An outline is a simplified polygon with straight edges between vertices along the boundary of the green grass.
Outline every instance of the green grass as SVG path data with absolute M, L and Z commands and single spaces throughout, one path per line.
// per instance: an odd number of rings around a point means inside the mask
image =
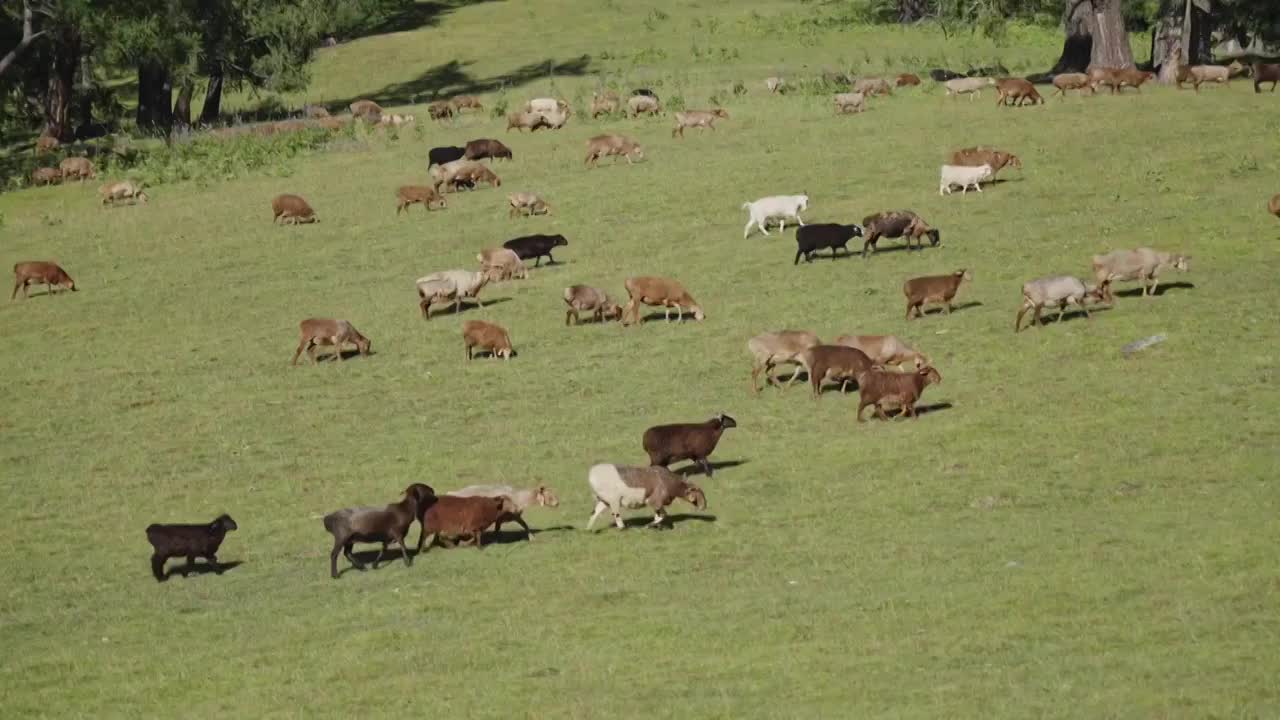
M 691 106 L 729 77 L 749 81 L 719 131 L 671 141 L 669 120 L 571 122 L 563 131 L 509 137 L 517 160 L 496 165 L 503 188 L 453 196 L 446 212 L 394 216 L 394 187 L 423 179 L 428 147 L 503 132 L 488 118 L 350 143 L 291 162 L 284 175 L 157 187 L 149 205 L 101 211 L 89 187 L 42 188 L 0 196 L 5 261 L 57 258 L 77 280 L 82 292 L 0 304 L 7 405 L 0 423 L 0 485 L 8 506 L 0 535 L 0 673 L 6 717 L 425 716 L 506 718 L 699 717 L 1266 718 L 1280 716 L 1280 567 L 1276 554 L 1277 325 L 1272 317 L 1278 224 L 1264 213 L 1280 163 L 1260 141 L 1280 131 L 1274 98 L 1237 85 L 1195 94 L 1162 88 L 1008 111 L 923 89 L 901 93 L 856 117 L 833 117 L 827 96 L 766 97 L 758 80 L 791 50 L 811 67 L 839 63 L 826 34 L 816 49 L 727 25 L 746 10 L 698 10 L 726 17 L 725 45 L 762 48 L 689 81 Z M 530 510 L 537 540 L 444 552 L 331 581 L 321 514 L 339 507 L 392 501 L 413 480 L 445 490 L 476 482 L 550 483 L 563 499 L 558 511 Z M 748 391 L 747 338 L 778 327 L 901 335 L 933 357 L 944 379 L 922 402 L 950 406 L 912 421 L 854 423 L 855 396 Z M 583 21 L 553 56 L 654 45 L 685 53 L 689 31 L 609 33 L 611 18 L 634 25 L 649 11 L 561 1 L 524 18 L 531 4 L 495 3 L 461 9 L 430 30 L 363 40 L 338 50 L 368 61 L 329 81 L 323 57 L 316 78 L 327 99 L 366 94 L 413 75 L 374 59 L 384 44 L 475 62 L 480 77 L 539 60 L 553 44 L 533 31 L 502 36 L 484 21 L 547 32 L 557 18 Z M 592 505 L 584 474 L 592 462 L 643 463 L 640 435 L 652 423 L 702 419 L 720 410 L 737 417 L 713 459 L 742 463 L 703 480 L 714 521 L 683 520 L 671 531 L 582 532 Z M 1090 254 L 1146 244 L 1193 254 L 1193 271 L 1156 299 L 1122 297 L 1113 310 L 1012 335 L 1021 282 L 1050 273 L 1087 274 Z M 793 235 L 741 238 L 743 200 L 804 190 L 814 197 L 806 221 L 851 221 L 881 209 L 911 207 L 943 231 L 942 248 L 792 266 Z M 432 270 L 473 266 L 478 249 L 538 230 L 566 234 L 560 264 L 485 291 L 486 308 L 421 321 L 412 281 Z M 584 281 L 620 294 L 624 277 L 644 272 L 680 278 L 708 311 L 704 323 L 564 328 L 560 289 Z M 239 523 L 220 556 L 244 564 L 223 575 L 151 580 L 143 528 L 152 521 L 202 521 L 228 510 Z M 980 195 L 937 197 L 937 167 L 947 151 L 982 142 L 1012 149 L 1026 165 Z M 313 315 L 346 317 L 374 340 L 374 357 L 291 369 L 298 320 Z M 976 273 L 954 316 L 903 321 L 902 280 L 964 266 Z M 464 363 L 458 326 L 473 317 L 509 327 L 519 358 Z M 645 142 L 647 162 L 582 170 L 583 140 L 609 128 Z M 323 220 L 313 227 L 272 227 L 267 204 L 279 191 L 304 194 Z M 541 191 L 557 215 L 509 221 L 505 191 Z M 883 48 L 929 54 L 934 35 L 889 31 Z M 1161 331 L 1170 339 L 1126 361 L 1123 344 Z M 1049 41 L 1017 52 L 1048 65 L 1055 49 Z M 514 104 L 549 89 L 542 79 L 511 92 Z M 594 79 L 557 81 L 569 97 Z M 876 52 L 871 31 L 847 46 Z

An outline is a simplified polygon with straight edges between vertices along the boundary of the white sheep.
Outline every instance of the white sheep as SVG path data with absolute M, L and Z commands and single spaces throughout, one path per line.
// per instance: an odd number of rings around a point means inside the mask
M 1035 310 L 1030 324 L 1037 327 L 1040 323 L 1041 311 L 1044 307 L 1057 305 L 1059 311 L 1057 320 L 1061 321 L 1068 304 L 1074 304 L 1084 311 L 1086 318 L 1091 318 L 1084 303 L 1088 300 L 1099 301 L 1103 299 L 1105 291 L 1093 285 L 1087 285 L 1078 278 L 1070 276 L 1051 276 L 1027 282 L 1022 287 L 1023 303 L 1018 312 L 1015 321 L 1015 334 L 1019 331 L 1021 321 L 1027 311 Z
M 746 202 L 741 207 L 749 211 L 749 220 L 744 229 L 744 239 L 749 235 L 752 225 L 756 225 L 767 237 L 767 222 L 772 218 L 780 218 L 780 233 L 785 227 L 785 218 L 790 217 L 794 218 L 801 227 L 804 223 L 798 212 L 806 210 L 809 198 L 807 194 L 788 196 L 771 196 L 759 199 L 754 202 Z
M 956 97 L 962 94 L 969 94 L 971 102 L 975 96 L 980 95 L 980 90 L 984 87 L 995 85 L 995 79 L 987 77 L 965 77 L 961 78 L 954 78 L 943 83 L 946 88 L 946 95 Z
M 967 194 L 968 187 L 973 186 L 981 193 L 981 182 L 992 180 L 993 170 L 989 164 L 984 164 L 976 167 L 948 165 L 941 165 L 939 195 L 950 194 L 952 185 L 958 185 L 962 187 L 962 194 Z
M 666 519 L 665 508 L 677 497 L 683 498 L 700 510 L 706 508 L 706 499 L 703 492 L 696 484 L 685 481 L 682 477 L 661 466 L 641 467 L 622 466 L 610 464 L 598 464 L 591 467 L 588 474 L 588 481 L 596 499 L 595 509 L 585 529 L 591 530 L 598 516 L 606 509 L 610 509 L 617 529 L 625 529 L 620 513 L 623 508 L 638 508 L 648 506 L 654 510 L 654 519 L 649 526 L 661 526 Z
M 489 275 L 484 272 L 476 272 L 464 270 L 447 270 L 420 277 L 415 283 L 420 300 L 420 306 L 424 319 L 429 319 L 429 307 L 434 302 L 452 299 L 455 304 L 455 313 L 461 309 L 461 303 L 464 298 L 474 299 L 479 306 L 483 308 L 483 303 L 478 296 L 479 291 L 489 281 Z
M 522 518 L 522 512 L 534 505 L 553 508 L 559 505 L 558 499 L 549 487 L 541 484 L 535 488 L 518 489 L 505 485 L 472 485 L 446 494 L 461 497 L 499 497 L 504 496 L 510 499 L 517 511 L 500 516 L 493 526 L 493 532 L 499 532 L 503 523 L 513 521 L 518 523 L 525 531 L 527 540 L 533 540 L 532 531 Z

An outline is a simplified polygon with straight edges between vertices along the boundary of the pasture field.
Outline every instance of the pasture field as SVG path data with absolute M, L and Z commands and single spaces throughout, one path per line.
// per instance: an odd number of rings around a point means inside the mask
M 563 131 L 510 136 L 488 115 L 392 135 L 363 133 L 262 175 L 155 187 L 150 204 L 103 210 L 88 183 L 0 195 L 4 260 L 57 259 L 81 291 L 0 304 L 6 407 L 0 418 L 0 485 L 7 503 L 0 529 L 0 703 L 6 717 L 282 717 L 603 718 L 1271 718 L 1280 716 L 1280 566 L 1277 554 L 1277 254 L 1280 226 L 1263 208 L 1280 186 L 1280 105 L 1240 83 L 1195 94 L 1161 87 L 1018 109 L 993 108 L 994 95 L 951 102 L 930 86 L 898 93 L 858 116 L 834 117 L 828 95 L 767 96 L 760 81 L 785 57 L 809 57 L 809 71 L 839 63 L 841 31 L 758 36 L 745 18 L 791 6 L 777 2 L 669 6 L 657 29 L 643 28 L 649 8 L 562 0 L 464 6 L 415 30 L 340 45 L 348 63 L 320 57 L 310 100 L 369 96 L 415 75 L 386 56 L 421 69 L 458 59 L 483 79 L 545 58 L 555 20 L 576 19 L 564 56 L 653 45 L 668 54 L 650 66 L 598 61 L 610 77 L 680 88 L 692 108 L 733 78 L 749 83 L 716 131 L 670 139 L 671 120 L 572 120 Z M 478 482 L 552 485 L 562 505 L 525 515 L 539 532 L 530 544 L 510 528 L 484 551 L 457 548 L 330 579 L 322 514 L 341 507 L 391 502 L 415 480 L 443 491 Z M 944 381 L 926 390 L 920 419 L 855 424 L 856 393 L 748 392 L 747 338 L 779 328 L 898 334 L 932 357 Z M 706 512 L 674 504 L 674 529 L 582 532 L 592 505 L 585 472 L 593 462 L 644 463 L 639 437 L 653 423 L 702 420 L 722 410 L 738 419 L 716 450 Z M 1113 308 L 1013 335 L 1022 281 L 1059 272 L 1088 276 L 1091 254 L 1146 245 L 1193 255 L 1191 273 L 1166 276 L 1159 297 L 1142 299 L 1125 283 Z M 742 239 L 745 200 L 807 190 L 806 222 L 855 222 L 879 209 L 912 208 L 942 232 L 942 246 L 911 253 L 883 240 L 879 254 L 793 265 L 794 231 Z M 433 270 L 474 267 L 478 250 L 534 231 L 566 234 L 557 264 L 484 290 L 485 307 L 420 319 L 412 281 Z M 679 278 L 708 312 L 704 323 L 563 326 L 562 288 L 581 281 L 623 296 L 623 278 L 642 273 Z M 449 210 L 395 217 L 394 187 L 424 180 L 427 149 L 489 135 L 510 143 L 516 160 L 493 165 L 504 186 L 451 196 Z M 225 510 L 239 523 L 219 554 L 232 570 L 157 583 L 149 576 L 146 524 L 208 521 Z M 1018 49 L 895 29 L 849 31 L 875 60 L 946 55 L 1048 68 L 1057 46 L 1046 30 Z M 937 196 L 938 167 L 949 150 L 982 143 L 1015 151 L 1025 163 L 979 194 Z M 290 368 L 299 319 L 345 317 L 374 341 L 372 357 Z M 962 268 L 974 271 L 953 315 L 904 321 L 903 279 Z M 510 328 L 518 358 L 464 362 L 460 323 L 486 318 Z M 647 161 L 582 169 L 584 139 L 610 129 L 642 141 Z M 690 59 L 691 17 L 722 17 L 715 44 L 744 49 L 702 69 Z M 507 89 L 513 105 L 550 91 L 590 97 L 590 75 L 527 78 Z M 268 202 L 278 192 L 299 192 L 318 210 L 317 226 L 273 227 Z M 508 220 L 505 193 L 526 189 L 544 193 L 555 216 Z M 1169 339 L 1126 360 L 1122 345 L 1160 332 Z

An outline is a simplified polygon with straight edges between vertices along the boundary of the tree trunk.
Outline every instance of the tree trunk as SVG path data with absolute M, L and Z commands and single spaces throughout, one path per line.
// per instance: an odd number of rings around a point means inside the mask
M 172 89 L 168 69 L 156 63 L 147 62 L 140 65 L 138 69 L 138 101 L 136 121 L 139 129 L 144 131 L 161 132 L 167 134 L 172 125 Z
M 44 135 L 55 137 L 62 141 L 70 141 L 74 136 L 71 125 L 70 111 L 73 99 L 75 75 L 80 61 L 81 49 L 81 40 L 77 30 L 72 27 L 65 27 L 59 32 L 52 44 L 52 58 L 45 101 L 45 125 Z
M 220 105 L 223 87 L 223 76 L 220 70 L 210 74 L 203 107 L 201 112 L 200 123 L 208 125 L 216 123 L 220 114 Z
M 1181 45 L 1182 49 L 1181 58 L 1184 63 L 1191 65 L 1204 64 L 1212 61 L 1212 33 L 1213 29 L 1210 0 L 1187 0 L 1183 16 Z
M 189 129 L 191 124 L 191 104 L 194 91 L 194 80 L 188 79 L 181 86 L 173 111 L 173 121 L 176 127 L 182 130 Z
M 1055 74 L 1068 71 L 1081 72 L 1092 66 L 1120 68 L 1133 68 L 1134 63 L 1121 10 L 1121 0 L 1065 0 L 1064 24 L 1065 38 L 1061 57 L 1051 72 Z

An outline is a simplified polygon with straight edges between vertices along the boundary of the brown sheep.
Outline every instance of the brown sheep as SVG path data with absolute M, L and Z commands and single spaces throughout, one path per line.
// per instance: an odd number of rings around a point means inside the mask
M 915 311 L 920 317 L 924 316 L 923 306 L 927 303 L 944 304 L 948 315 L 952 312 L 952 302 L 963 280 L 972 280 L 972 273 L 964 268 L 947 275 L 918 277 L 904 282 L 903 291 L 907 302 L 906 319 L 911 320 Z
M 881 95 L 887 96 L 892 95 L 892 90 L 887 80 L 878 77 L 874 78 L 866 78 L 860 79 L 854 83 L 852 88 L 853 92 L 861 93 L 865 96 L 870 97 Z
M 596 323 L 601 323 L 607 318 L 621 320 L 623 313 L 622 308 L 610 298 L 608 294 L 599 289 L 583 285 L 574 285 L 564 289 L 563 296 L 565 302 L 568 306 L 565 319 L 565 325 L 576 324 L 580 322 L 579 312 L 591 312 Z
M 1117 93 L 1122 83 L 1120 74 L 1121 70 L 1117 68 L 1099 67 L 1090 67 L 1087 72 L 1091 89 L 1095 94 L 1098 85 L 1105 85 L 1111 89 L 1112 94 Z
M 118 200 L 127 199 L 145 202 L 149 199 L 147 194 L 142 189 L 142 183 L 126 180 L 113 183 L 104 184 L 99 189 L 102 205 L 113 204 Z
M 683 132 L 685 128 L 708 128 L 715 131 L 714 120 L 719 119 L 728 119 L 729 115 L 726 111 L 720 108 L 707 111 L 690 111 L 678 112 L 674 114 L 676 124 L 672 131 L 672 137 L 684 137 Z
M 75 179 L 82 181 L 86 179 L 96 179 L 96 174 L 93 164 L 89 159 L 82 157 L 70 157 L 62 160 L 59 167 L 62 173 L 63 178 L 68 180 Z
M 519 514 L 520 510 L 508 496 L 490 497 L 467 497 L 446 495 L 437 497 L 424 508 L 420 516 L 421 532 L 416 550 L 422 554 L 425 539 L 429 534 L 433 539 L 426 546 L 426 552 L 438 542 L 445 547 L 453 547 L 455 538 L 470 536 L 475 547 L 480 550 L 483 544 L 482 535 L 484 530 L 506 516 Z
M 981 146 L 966 148 L 953 152 L 949 159 L 948 164 L 960 166 L 979 167 L 985 164 L 992 168 L 993 179 L 999 171 L 1006 166 L 1021 170 L 1022 166 L 1020 158 L 1014 154 L 988 147 Z
M 1278 193 L 1270 199 L 1268 206 L 1268 211 L 1279 219 L 1280 217 L 1280 193 Z
M 913 86 L 917 86 L 921 84 L 920 78 L 916 75 L 912 73 L 904 73 L 898 75 L 895 79 L 895 87 Z
M 465 147 L 463 158 L 471 160 L 478 160 L 487 158 L 491 160 L 498 159 L 512 160 L 513 156 L 512 151 L 504 144 L 498 140 L 486 138 L 468 141 Z
M 633 164 L 632 156 L 635 155 L 639 159 L 643 159 L 644 155 L 642 147 L 635 141 L 622 135 L 610 133 L 591 137 L 587 142 L 587 154 L 583 164 L 589 167 L 595 167 L 599 158 L 610 156 L 621 156 L 626 158 L 628 164 Z
M 455 115 L 453 106 L 447 101 L 437 101 L 429 104 L 427 110 L 431 119 L 441 121 L 447 118 L 451 118 Z
M 1090 83 L 1088 74 L 1083 73 L 1061 73 L 1054 76 L 1052 82 L 1056 90 L 1050 95 L 1060 94 L 1064 100 L 1065 96 L 1067 90 L 1078 90 L 1082 92 L 1087 89 L 1093 94 L 1095 92 L 1094 87 Z
M 618 95 L 612 91 L 607 91 L 603 94 L 597 93 L 593 93 L 592 103 L 590 107 L 591 117 L 596 118 L 600 115 L 612 115 L 618 113 L 621 107 L 621 101 Z
M 1025 101 L 1030 100 L 1032 104 L 1043 103 L 1044 99 L 1039 94 L 1032 83 L 1022 78 L 1001 78 L 996 81 L 998 96 L 996 106 L 1022 105 Z M 1015 101 L 1010 104 L 1010 100 Z
M 873 361 L 860 350 L 842 345 L 817 345 L 800 352 L 799 359 L 809 377 L 814 400 L 820 399 L 822 384 L 829 379 L 841 382 L 841 392 L 845 392 L 850 381 L 857 381 L 860 374 L 872 369 Z
M 304 106 L 303 113 L 306 118 L 315 119 L 328 118 L 332 116 L 325 107 L 309 104 Z
M 1275 92 L 1277 83 L 1280 82 L 1280 63 L 1254 63 L 1252 67 L 1255 93 L 1260 93 L 1262 84 L 1269 81 L 1271 85 L 1270 91 Z
M 282 194 L 274 197 L 271 204 L 273 213 L 273 223 L 279 222 L 283 224 L 316 223 L 318 219 L 310 205 L 302 197 L 291 194 Z
M 882 370 L 871 370 L 858 376 L 860 399 L 857 415 L 857 422 L 864 422 L 862 415 L 865 407 L 873 406 L 881 420 L 889 420 L 882 407 L 886 401 L 893 402 L 899 405 L 903 416 L 916 417 L 915 404 L 923 393 L 924 388 L 932 384 L 939 384 L 942 379 L 937 370 L 928 365 L 913 372 L 901 373 Z
M 469 362 L 476 352 L 487 351 L 493 356 L 508 359 L 512 356 L 513 350 L 508 332 L 500 326 L 483 321 L 471 320 L 463 323 L 463 335 L 466 358 Z
M 314 364 L 318 364 L 315 352 L 316 346 L 325 345 L 333 347 L 333 356 L 339 361 L 344 360 L 342 353 L 343 344 L 350 343 L 356 346 L 359 354 L 366 356 L 371 353 L 371 341 L 356 330 L 348 321 L 328 318 L 309 318 L 300 323 L 301 339 L 290 364 L 296 366 L 299 357 L 304 351 Z
M 362 118 L 371 123 L 377 122 L 381 117 L 384 111 L 382 107 L 375 102 L 370 100 L 357 100 L 349 105 L 349 109 L 352 115 L 356 117 Z
M 478 110 L 483 110 L 483 106 L 476 97 L 469 95 L 463 95 L 452 98 L 450 102 L 454 110 L 459 112 L 465 109 Z
M 61 143 L 58 138 L 51 135 L 41 134 L 36 140 L 34 148 L 36 156 L 49 153 L 61 146 Z
M 624 284 L 630 298 L 623 312 L 623 326 L 641 322 L 639 304 L 664 307 L 666 320 L 670 320 L 669 314 L 671 307 L 677 309 L 677 317 L 680 322 L 684 322 L 683 313 L 685 307 L 690 308 L 696 321 L 702 321 L 705 317 L 703 310 L 679 282 L 664 278 L 648 276 L 629 277 Z M 632 318 L 631 322 L 626 322 L 628 317 Z
M 62 172 L 59 168 L 42 167 L 35 169 L 32 173 L 32 181 L 35 186 L 58 184 L 62 179 Z
M 15 299 L 19 288 L 21 288 L 25 299 L 29 298 L 27 285 L 32 284 L 46 284 L 46 295 L 53 295 L 55 287 L 65 286 L 72 291 L 77 291 L 74 281 L 58 264 L 50 261 L 27 261 L 14 264 L 15 283 L 11 297 L 11 301 Z
M 1140 93 L 1140 88 L 1143 83 L 1156 76 L 1153 72 L 1147 71 L 1141 71 L 1134 68 L 1127 68 L 1119 71 L 1117 75 L 1119 82 L 1119 86 L 1122 88 L 1126 86 L 1132 87 Z
M 438 194 L 434 188 L 427 186 L 408 185 L 399 187 L 396 192 L 398 203 L 396 211 L 397 217 L 402 211 L 407 212 L 410 205 L 420 203 L 429 211 L 436 205 L 442 209 L 447 207 L 447 200 Z
M 647 429 L 642 437 L 642 446 L 649 457 L 651 465 L 665 468 L 678 460 L 690 460 L 697 464 L 709 478 L 714 472 L 707 458 L 715 449 L 724 430 L 737 427 L 736 421 L 726 414 L 721 413 L 709 420 L 699 423 L 679 423 L 653 426 Z
M 932 246 L 937 246 L 940 242 L 940 232 L 930 226 L 912 210 L 902 210 L 900 211 L 886 211 L 863 218 L 864 244 L 863 257 L 876 250 L 878 240 L 882 237 L 894 238 L 905 237 L 907 250 L 911 250 L 913 239 L 917 248 L 922 250 L 924 237 L 929 237 Z

